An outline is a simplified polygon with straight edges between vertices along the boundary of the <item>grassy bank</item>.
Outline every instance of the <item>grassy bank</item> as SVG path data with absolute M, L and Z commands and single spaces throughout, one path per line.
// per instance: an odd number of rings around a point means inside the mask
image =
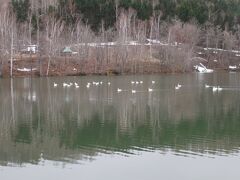
M 170 73 L 172 70 L 168 67 L 164 65 L 159 62 L 135 61 L 120 63 L 122 62 L 116 63 L 107 63 L 109 64 L 99 62 L 91 61 L 78 61 L 74 58 L 68 57 L 69 58 L 61 57 L 56 57 L 52 58 L 44 57 L 40 59 L 36 58 L 17 60 L 13 62 L 13 77 L 32 76 L 68 76 L 101 75 L 110 75 L 133 74 L 143 74 Z M 10 77 L 10 62 L 9 62 L 2 65 L 2 77 Z M 176 69 L 176 72 L 181 72 L 181 71 Z
M 106 64 L 104 63 L 92 62 L 84 61 L 80 62 L 73 58 L 68 58 L 58 57 L 52 58 L 49 62 L 49 58 L 45 57 L 40 59 L 36 58 L 28 59 L 14 61 L 13 66 L 13 77 L 38 76 L 74 76 L 97 75 L 111 75 L 134 74 L 151 74 L 174 73 L 186 73 L 195 71 L 193 67 L 187 70 L 180 68 L 163 64 L 159 62 L 140 61 L 134 62 L 135 61 L 129 62 L 125 62 L 124 64 L 120 63 L 110 63 Z M 215 70 L 224 70 L 228 71 L 228 63 L 224 65 L 214 61 L 208 62 L 208 67 L 212 68 Z M 2 65 L 2 77 L 10 77 L 10 62 L 9 62 Z

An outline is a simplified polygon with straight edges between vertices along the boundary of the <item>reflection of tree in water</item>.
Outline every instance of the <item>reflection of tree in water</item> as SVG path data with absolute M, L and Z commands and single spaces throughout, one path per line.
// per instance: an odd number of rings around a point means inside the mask
M 17 127 L 17 129 L 15 133 L 17 134 L 13 135 L 14 137 L 14 142 L 19 143 L 17 142 L 23 143 L 30 144 L 32 140 L 31 134 L 31 130 L 29 126 L 25 124 L 19 124 Z
M 190 151 L 194 153 L 209 153 L 213 154 L 218 153 L 233 153 L 239 148 L 240 126 L 240 101 L 239 93 L 223 93 L 217 96 L 201 90 L 195 91 L 189 94 L 187 90 L 182 94 L 171 91 L 158 92 L 151 95 L 144 93 L 139 93 L 134 96 L 128 92 L 118 95 L 114 94 L 114 91 L 109 91 L 94 89 L 91 93 L 91 98 L 85 89 L 80 89 L 81 95 L 77 90 L 55 89 L 51 87 L 52 82 L 48 81 L 36 80 L 31 91 L 36 91 L 37 100 L 35 101 L 25 95 L 30 90 L 21 89 L 21 83 L 16 83 L 14 92 L 15 112 L 15 119 L 11 121 L 11 112 L 6 109 L 10 109 L 11 95 L 5 91 L 0 91 L 0 96 L 4 103 L 0 103 L 1 121 L 0 132 L 0 163 L 5 166 L 7 161 L 19 164 L 28 162 L 37 164 L 40 160 L 40 154 L 43 153 L 44 158 L 51 160 L 60 161 L 79 159 L 95 156 L 100 152 L 117 152 L 132 153 L 134 149 L 158 149 L 165 151 L 170 149 L 173 151 Z M 105 100 L 106 97 L 113 97 L 110 102 Z M 66 96 L 70 98 L 65 100 Z

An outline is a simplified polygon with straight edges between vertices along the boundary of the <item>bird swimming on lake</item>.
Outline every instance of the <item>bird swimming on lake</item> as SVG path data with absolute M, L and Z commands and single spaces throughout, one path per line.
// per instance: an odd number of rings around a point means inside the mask
M 143 84 L 143 81 L 140 81 L 140 84 Z
M 222 91 L 223 87 L 222 89 L 220 86 L 213 86 L 213 92 L 220 91 Z
M 68 84 L 64 82 L 63 85 L 63 87 L 68 87 Z
M 205 88 L 209 88 L 210 86 L 206 84 L 205 83 Z
M 86 86 L 89 90 L 89 87 L 90 89 L 91 83 L 88 82 Z
M 132 93 L 135 94 L 136 92 L 136 90 L 132 90 Z
M 122 92 L 122 89 L 118 88 L 117 91 L 118 92 Z
M 54 87 L 57 87 L 58 85 L 58 84 L 54 82 Z
M 213 86 L 213 90 L 212 88 L 213 92 L 215 92 L 219 89 L 215 86 Z
M 111 84 L 109 81 L 108 83 L 109 87 Z
M 152 84 L 155 84 L 155 81 L 152 81 Z
M 175 90 L 178 90 L 183 86 L 178 83 L 178 84 L 179 85 L 175 86 Z
M 223 87 L 222 89 L 219 85 L 217 88 L 218 88 L 218 91 L 222 91 Z
M 135 82 L 133 81 L 131 81 L 131 84 L 135 84 Z
M 148 92 L 153 92 L 153 89 L 149 88 L 148 87 Z

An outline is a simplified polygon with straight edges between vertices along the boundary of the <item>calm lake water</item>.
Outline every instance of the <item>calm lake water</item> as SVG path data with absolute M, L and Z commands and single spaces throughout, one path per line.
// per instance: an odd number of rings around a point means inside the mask
M 48 179 L 54 179 L 63 180 L 67 179 L 102 180 L 157 180 L 161 179 L 168 180 L 198 180 L 202 179 L 213 180 L 240 179 L 240 73 L 215 73 L 211 74 L 157 75 L 106 77 L 102 76 L 82 77 L 26 78 L 0 79 L 0 180 L 31 179 L 39 180 Z M 222 91 L 213 92 L 212 87 L 206 89 L 204 84 L 223 87 Z M 79 88 L 71 87 L 63 87 L 62 83 L 75 83 L 79 84 Z M 103 83 L 86 88 L 87 83 L 96 81 Z M 143 84 L 133 85 L 130 81 L 143 81 Z M 174 89 L 178 83 L 183 85 L 178 91 Z M 148 92 L 148 88 L 152 88 L 154 92 Z M 122 88 L 122 92 L 117 92 L 118 88 Z M 136 93 L 131 92 L 136 89 Z M 54 87 L 55 82 L 58 86 Z

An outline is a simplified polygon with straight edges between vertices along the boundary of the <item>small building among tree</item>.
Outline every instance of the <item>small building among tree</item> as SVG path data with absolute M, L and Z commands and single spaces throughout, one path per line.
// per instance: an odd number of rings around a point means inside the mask
M 38 53 L 38 46 L 33 44 L 34 45 L 28 45 L 23 49 L 21 51 L 22 54 L 34 54 Z

